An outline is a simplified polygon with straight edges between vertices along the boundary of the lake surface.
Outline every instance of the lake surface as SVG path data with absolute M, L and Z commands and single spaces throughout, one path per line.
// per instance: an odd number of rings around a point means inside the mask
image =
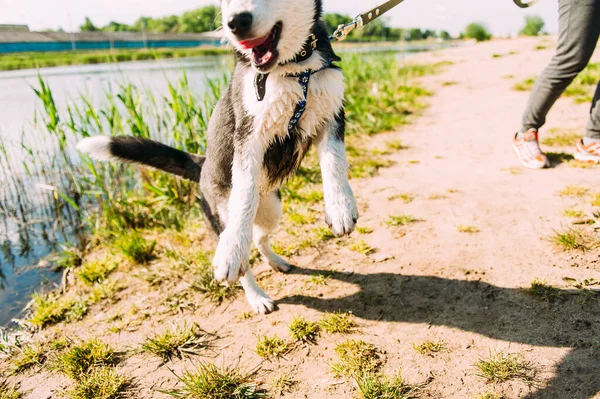
M 38 70 L 25 70 L 20 71 L 0 72 L 0 136 L 10 158 L 18 171 L 10 175 L 0 173 L 0 198 L 0 327 L 8 325 L 13 318 L 18 317 L 34 291 L 60 283 L 62 273 L 50 270 L 42 260 L 68 242 L 76 242 L 85 232 L 81 230 L 77 215 L 67 209 L 52 212 L 48 210 L 52 199 L 47 190 L 38 183 L 45 184 L 43 176 L 37 176 L 37 185 L 20 173 L 28 167 L 20 161 L 25 158 L 25 150 L 21 143 L 22 132 L 36 132 L 35 120 L 40 118 L 36 108 L 41 106 L 33 89 L 38 85 Z M 168 81 L 176 82 L 186 73 L 191 90 L 200 96 L 207 91 L 207 79 L 216 79 L 228 73 L 232 68 L 233 60 L 231 56 L 212 56 L 183 59 L 64 67 L 41 69 L 39 72 L 51 87 L 55 101 L 62 112 L 71 101 L 77 101 L 83 93 L 95 104 L 104 98 L 103 93 L 110 87 L 128 81 L 149 91 L 159 99 L 168 94 Z M 413 53 L 448 47 L 450 44 L 428 44 L 424 45 L 391 45 L 372 47 L 346 47 L 337 52 L 396 52 L 398 58 L 404 58 Z M 20 192 L 8 193 L 9 181 L 27 187 L 26 196 Z

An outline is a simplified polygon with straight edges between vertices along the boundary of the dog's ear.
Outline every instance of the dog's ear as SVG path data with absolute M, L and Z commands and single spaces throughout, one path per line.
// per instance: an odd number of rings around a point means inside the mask
M 314 0 L 315 2 L 315 21 L 317 21 L 321 18 L 323 13 L 323 9 L 322 0 Z

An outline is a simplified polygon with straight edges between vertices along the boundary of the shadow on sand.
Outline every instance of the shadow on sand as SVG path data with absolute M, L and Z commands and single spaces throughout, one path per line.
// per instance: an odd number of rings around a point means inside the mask
M 545 303 L 529 296 L 518 289 L 502 288 L 476 281 L 455 280 L 426 276 L 406 276 L 387 273 L 365 275 L 361 274 L 349 275 L 337 272 L 325 272 L 330 278 L 359 286 L 360 292 L 346 297 L 329 299 L 300 295 L 282 298 L 277 303 L 302 305 L 323 312 L 350 311 L 361 319 L 396 322 L 424 323 L 461 329 L 477 333 L 494 339 L 538 346 L 572 348 L 569 353 L 556 368 L 556 375 L 545 388 L 528 395 L 526 399 L 591 399 L 600 391 L 600 304 L 597 300 L 582 306 L 571 298 L 554 304 Z M 324 274 L 322 270 L 296 269 L 292 273 L 304 275 Z

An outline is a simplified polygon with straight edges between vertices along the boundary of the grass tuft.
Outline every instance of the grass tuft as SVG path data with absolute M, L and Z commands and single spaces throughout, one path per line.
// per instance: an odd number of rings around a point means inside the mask
M 418 397 L 420 389 L 418 387 L 404 383 L 403 378 L 399 375 L 392 379 L 375 373 L 363 373 L 363 374 L 355 378 L 358 389 L 359 397 L 365 399 L 415 399 Z
M 319 327 L 315 322 L 311 322 L 301 317 L 299 318 L 294 318 L 290 324 L 289 329 L 292 337 L 297 341 L 312 343 L 316 343 L 316 339 L 319 331 Z
M 262 337 L 258 337 L 258 340 L 255 352 L 261 357 L 267 359 L 277 358 L 282 357 L 290 351 L 289 344 L 280 338 L 275 335 L 271 337 L 266 335 Z
M 204 265 L 195 276 L 192 282 L 191 288 L 201 293 L 211 302 L 217 304 L 221 304 L 228 300 L 233 300 L 239 292 L 239 286 L 236 285 L 232 286 L 226 286 L 221 284 L 215 280 L 213 271 L 211 267 Z
M 54 368 L 71 378 L 76 380 L 83 379 L 92 368 L 113 365 L 116 361 L 115 351 L 112 348 L 96 339 L 93 339 L 82 344 L 73 346 L 58 356 L 54 364 Z
M 458 229 L 458 232 L 463 233 L 467 233 L 472 234 L 481 232 L 480 231 L 480 229 L 474 226 L 464 225 L 459 225 L 457 229 Z
M 443 342 L 439 341 L 424 341 L 417 344 L 413 344 L 413 348 L 422 355 L 426 355 L 433 356 L 433 354 L 442 352 L 448 350 L 446 346 Z
M 573 209 L 566 209 L 562 212 L 565 217 L 577 219 L 579 218 L 583 218 L 585 216 L 585 212 L 581 210 Z
M 340 312 L 336 313 L 332 313 L 324 315 L 319 322 L 319 326 L 325 331 L 329 333 L 333 333 L 346 334 L 353 332 L 356 327 L 356 322 L 355 322 L 353 314 L 349 313 L 343 313 Z
M 592 248 L 592 238 L 584 230 L 578 229 L 569 229 L 568 231 L 562 232 L 555 231 L 555 232 L 551 239 L 557 246 L 566 251 L 579 250 L 584 252 Z
M 98 283 L 104 282 L 109 275 L 117 268 L 117 265 L 112 263 L 108 263 L 105 261 L 92 261 L 90 262 L 86 262 L 77 272 L 78 277 L 85 283 L 83 284 L 92 285 Z
M 372 247 L 362 240 L 358 241 L 355 241 L 349 245 L 349 249 L 355 252 L 361 253 L 365 255 L 369 255 L 374 253 L 376 252 L 375 248 Z
M 195 323 L 192 327 L 187 327 L 186 325 L 170 328 L 162 333 L 147 337 L 141 347 L 143 351 L 150 353 L 162 358 L 165 363 L 175 358 L 181 359 L 187 355 L 199 355 L 203 351 L 209 348 L 214 338 L 212 335 L 199 328 Z
M 544 281 L 540 279 L 536 279 L 531 283 L 531 287 L 526 290 L 528 294 L 539 299 L 544 300 L 550 302 L 554 302 L 557 300 L 562 299 L 562 292 L 558 289 L 549 285 Z
M 404 226 L 409 224 L 416 223 L 418 220 L 413 217 L 409 215 L 403 215 L 399 216 L 392 216 L 388 219 L 387 224 L 394 227 L 399 226 Z
M 550 136 L 543 139 L 542 144 L 547 146 L 554 147 L 563 147 L 574 146 L 581 137 L 580 133 L 570 131 L 562 132 L 558 131 L 554 131 Z
M 125 393 L 129 384 L 129 380 L 111 367 L 98 367 L 93 369 L 89 373 L 83 374 L 73 387 L 66 392 L 66 397 L 70 399 L 118 399 L 125 398 Z
M 398 199 L 400 199 L 406 204 L 413 202 L 415 198 L 415 196 L 409 193 L 401 193 L 403 194 L 399 194 L 388 197 L 388 200 L 391 201 Z
M 43 365 L 47 359 L 46 353 L 41 347 L 32 345 L 29 345 L 22 347 L 16 355 L 12 360 L 11 368 L 11 372 L 15 374 L 19 374 L 24 372 L 34 367 L 39 367 Z
M 287 393 L 291 393 L 294 387 L 298 382 L 289 375 L 282 373 L 271 378 L 269 384 L 273 397 L 283 396 Z
M 535 371 L 532 363 L 525 361 L 516 355 L 510 354 L 505 354 L 501 352 L 496 354 L 490 354 L 489 359 L 481 359 L 474 365 L 478 370 L 478 376 L 485 378 L 488 383 L 500 383 L 511 380 L 519 380 L 528 383 L 534 382 Z
M 256 374 L 256 370 L 248 372 L 240 370 L 231 366 L 219 367 L 213 364 L 206 364 L 202 363 L 197 367 L 195 371 L 186 371 L 182 376 L 178 377 L 183 386 L 170 392 L 164 392 L 170 395 L 179 398 L 194 399 L 198 398 L 207 399 L 255 399 L 268 398 L 267 393 L 255 380 Z
M 33 293 L 31 305 L 32 313 L 29 322 L 33 325 L 42 328 L 67 320 L 81 320 L 87 312 L 87 302 L 81 298 L 77 299 L 73 298 L 69 298 L 52 293 L 47 294 Z
M 0 382 L 0 399 L 21 399 L 24 395 L 14 387 L 9 387 L 6 382 Z
M 133 231 L 120 237 L 119 237 L 115 243 L 116 247 L 120 249 L 123 254 L 136 263 L 141 264 L 145 264 L 152 260 L 154 251 L 156 247 L 156 241 L 148 241 L 136 231 Z
M 573 197 L 578 198 L 586 196 L 589 192 L 591 190 L 587 187 L 578 185 L 569 185 L 559 192 L 559 195 L 565 197 Z
M 374 229 L 373 229 L 369 227 L 357 227 L 356 230 L 359 234 L 365 235 L 370 234 L 374 232 Z
M 330 365 L 334 374 L 341 376 L 355 377 L 356 378 L 366 373 L 374 373 L 378 372 L 382 365 L 379 350 L 371 344 L 358 340 L 348 340 L 336 346 L 335 351 L 338 356 L 338 361 Z

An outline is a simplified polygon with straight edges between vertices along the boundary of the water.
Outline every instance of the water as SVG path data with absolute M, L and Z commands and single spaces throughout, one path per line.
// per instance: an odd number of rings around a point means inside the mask
M 51 181 L 57 176 L 37 176 L 37 185 L 22 173 L 27 166 L 21 165 L 26 153 L 21 145 L 22 131 L 35 131 L 34 115 L 41 115 L 35 109 L 40 106 L 32 87 L 38 87 L 36 70 L 0 72 L 0 134 L 16 172 L 10 176 L 0 173 L 0 199 L 0 326 L 6 326 L 12 318 L 17 317 L 30 298 L 32 292 L 44 286 L 54 286 L 60 283 L 62 273 L 48 268 L 44 259 L 67 243 L 77 243 L 85 233 L 78 215 L 68 207 L 57 207 L 53 193 L 38 183 L 45 183 L 44 177 Z M 52 89 L 54 99 L 61 109 L 71 102 L 80 100 L 81 94 L 85 94 L 93 104 L 102 101 L 104 91 L 126 81 L 148 90 L 157 98 L 161 98 L 168 93 L 168 81 L 177 81 L 186 73 L 192 91 L 200 96 L 208 90 L 207 79 L 217 78 L 230 70 L 232 65 L 232 56 L 215 56 L 172 60 L 48 68 L 39 71 Z M 414 52 L 426 51 L 449 46 L 446 44 L 409 46 L 397 45 L 376 47 L 376 51 L 397 52 L 399 58 L 403 58 Z M 358 52 L 373 51 L 373 47 L 343 48 L 340 53 L 351 51 Z M 41 139 L 30 145 L 43 146 L 45 141 Z M 18 183 L 9 184 L 9 180 L 16 178 Z

